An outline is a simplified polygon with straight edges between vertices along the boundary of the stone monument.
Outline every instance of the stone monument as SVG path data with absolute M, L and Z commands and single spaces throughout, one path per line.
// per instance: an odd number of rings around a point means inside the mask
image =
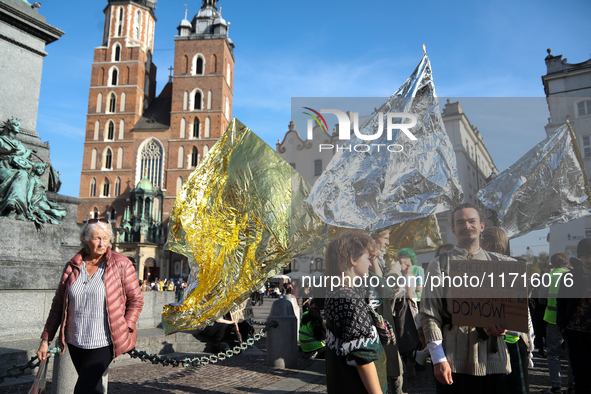
M 31 4 L 25 0 L 0 0 L 0 145 L 0 246 L 0 302 L 3 314 L 12 318 L 0 320 L 0 341 L 39 337 L 55 290 L 65 263 L 79 250 L 78 227 L 76 220 L 78 198 L 58 195 L 59 183 L 56 171 L 50 166 L 49 145 L 40 140 L 36 127 L 42 71 L 46 45 L 59 39 L 63 32 L 47 23 L 44 17 L 38 13 L 39 3 Z

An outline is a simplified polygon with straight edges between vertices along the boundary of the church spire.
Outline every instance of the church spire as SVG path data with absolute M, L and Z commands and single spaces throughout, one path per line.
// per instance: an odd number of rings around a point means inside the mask
M 217 1 L 219 0 L 203 0 L 201 9 L 210 8 L 214 8 L 212 9 L 217 10 Z

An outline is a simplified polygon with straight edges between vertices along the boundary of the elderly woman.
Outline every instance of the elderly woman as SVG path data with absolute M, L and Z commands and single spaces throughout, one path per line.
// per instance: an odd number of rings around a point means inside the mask
M 373 263 L 378 249 L 370 235 L 354 232 L 343 234 L 329 244 L 326 251 L 327 274 L 332 277 L 330 282 L 337 277 L 344 280 L 340 287 L 327 293 L 327 300 L 325 308 L 326 326 L 326 376 L 328 393 L 385 393 L 387 389 L 386 355 L 382 343 L 395 341 L 392 329 L 366 302 L 366 289 L 355 286 L 364 276 L 368 275 L 369 268 Z
M 144 303 L 135 270 L 129 259 L 111 249 L 109 245 L 113 235 L 111 226 L 106 219 L 90 219 L 80 235 L 82 250 L 67 263 L 55 294 L 37 355 L 42 360 L 46 359 L 48 352 L 48 341 L 52 340 L 61 325 L 58 343 L 63 353 L 67 344 L 73 363 L 79 375 L 74 393 L 103 393 L 101 378 L 113 358 L 129 351 L 135 346 L 137 336 L 136 324 Z

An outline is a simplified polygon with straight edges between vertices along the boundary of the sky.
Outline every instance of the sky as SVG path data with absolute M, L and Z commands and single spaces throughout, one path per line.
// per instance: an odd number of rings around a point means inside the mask
M 591 46 L 588 38 L 588 17 L 591 13 L 591 1 L 581 0 L 560 3 L 546 0 L 481 2 L 467 1 L 442 2 L 438 1 L 408 2 L 385 0 L 366 2 L 347 0 L 250 1 L 221 0 L 222 15 L 230 24 L 229 35 L 235 45 L 234 105 L 233 114 L 273 148 L 278 139 L 282 139 L 291 119 L 291 97 L 389 97 L 406 80 L 421 59 L 424 43 L 431 62 L 436 90 L 439 97 L 452 97 L 460 100 L 470 121 L 479 128 L 499 171 L 504 170 L 544 138 L 548 114 L 541 77 L 546 71 L 544 59 L 550 47 L 554 56 L 562 54 L 572 64 L 590 59 Z M 43 141 L 50 141 L 52 165 L 60 172 L 63 184 L 60 194 L 78 197 L 93 50 L 102 44 L 105 0 L 81 1 L 69 0 L 51 1 L 43 1 L 40 11 L 48 23 L 66 32 L 60 39 L 46 47 L 37 125 L 37 131 Z M 174 37 L 187 7 L 189 21 L 199 10 L 203 2 L 192 0 L 161 0 L 157 3 L 154 60 L 158 68 L 157 93 L 166 85 L 174 54 Z M 548 250 L 545 229 L 512 241 L 513 254 L 523 254 L 529 245 L 535 254 Z M 493 111 L 486 105 L 469 103 L 471 97 L 498 98 Z M 304 123 L 296 122 L 296 130 L 305 131 Z M 515 101 L 514 98 L 533 98 Z M 521 103 L 518 111 L 515 102 Z

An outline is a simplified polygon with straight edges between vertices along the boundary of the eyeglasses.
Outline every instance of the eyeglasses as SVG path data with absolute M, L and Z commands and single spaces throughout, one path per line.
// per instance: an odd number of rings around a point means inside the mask
M 95 219 L 89 219 L 87 223 L 90 224 L 96 223 L 99 222 L 107 223 L 108 225 L 109 221 L 106 219 L 102 218 L 98 219 L 94 218 Z

